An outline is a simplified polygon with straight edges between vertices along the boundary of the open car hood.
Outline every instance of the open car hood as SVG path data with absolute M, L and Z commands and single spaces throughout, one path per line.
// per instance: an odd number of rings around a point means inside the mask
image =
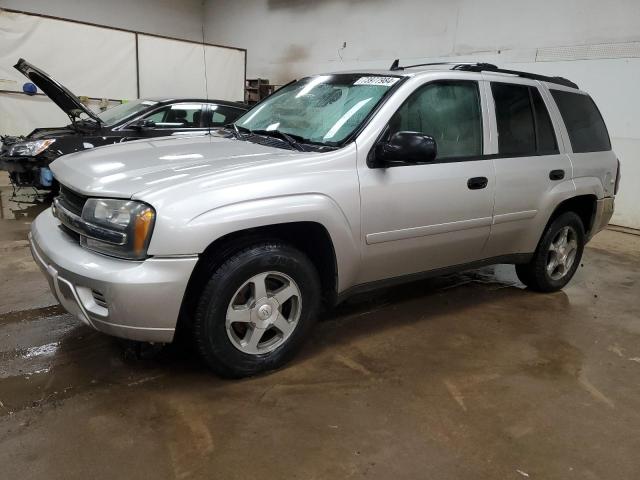
M 19 59 L 18 63 L 14 67 L 24 75 L 41 90 L 57 105 L 68 115 L 73 123 L 76 119 L 80 119 L 80 115 L 83 113 L 98 124 L 102 123 L 98 116 L 84 105 L 80 101 L 74 94 L 43 71 L 32 65 L 23 59 Z

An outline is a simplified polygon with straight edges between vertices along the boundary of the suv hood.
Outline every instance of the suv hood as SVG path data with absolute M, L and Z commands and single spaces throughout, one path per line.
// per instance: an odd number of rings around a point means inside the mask
M 14 67 L 38 87 L 60 108 L 69 116 L 72 122 L 79 118 L 82 113 L 86 114 L 87 116 L 98 124 L 102 123 L 98 116 L 84 105 L 80 101 L 74 94 L 43 71 L 32 65 L 25 60 L 21 58 Z
M 240 140 L 205 135 L 196 137 L 163 137 L 105 146 L 63 156 L 51 163 L 50 168 L 59 182 L 79 193 L 89 196 L 100 196 L 120 198 L 129 198 L 190 181 L 199 178 L 207 178 L 215 174 L 228 174 L 244 168 L 272 162 L 277 159 L 300 158 L 300 152 L 290 151 Z

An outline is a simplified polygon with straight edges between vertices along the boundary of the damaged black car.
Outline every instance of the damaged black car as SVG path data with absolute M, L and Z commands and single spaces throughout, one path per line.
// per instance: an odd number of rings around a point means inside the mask
M 25 136 L 3 136 L 0 154 L 0 170 L 6 170 L 14 187 L 31 187 L 41 190 L 57 191 L 57 186 L 47 166 L 55 159 L 66 154 L 105 145 L 127 141 L 161 136 L 202 134 L 213 128 L 233 122 L 249 108 L 245 105 L 237 102 L 186 98 L 151 98 L 134 100 L 97 113 L 86 106 L 70 91 L 41 70 L 21 58 L 14 67 L 24 75 L 69 116 L 71 123 L 65 127 L 38 128 Z

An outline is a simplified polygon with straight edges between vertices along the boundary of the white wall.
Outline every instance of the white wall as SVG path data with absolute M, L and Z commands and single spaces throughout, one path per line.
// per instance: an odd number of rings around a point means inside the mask
M 521 0 L 289 0 L 208 0 L 205 4 L 205 35 L 209 42 L 238 46 L 249 49 L 248 77 L 264 75 L 276 82 L 285 82 L 294 77 L 314 72 L 362 65 L 388 66 L 393 59 L 399 57 L 408 61 L 445 56 L 500 52 L 503 57 L 512 58 L 542 47 L 640 40 L 640 0 L 538 0 L 534 2 Z M 348 47 L 338 52 L 346 40 Z
M 605 116 L 614 146 L 623 166 L 623 177 L 613 222 L 640 229 L 640 143 L 640 37 L 640 0 L 538 0 L 534 2 L 521 0 L 450 0 L 207 0 L 205 4 L 205 35 L 208 42 L 239 46 L 248 49 L 247 77 L 269 78 L 274 83 L 281 84 L 308 74 L 354 68 L 387 68 L 392 60 L 399 57 L 404 64 L 444 59 L 488 61 L 512 68 L 568 77 L 592 94 Z
M 142 32 L 168 36 L 196 41 L 200 41 L 202 37 L 203 0 L 20 0 L 0 0 L 0 8 L 13 9 L 32 13 L 48 15 L 69 19 Z
M 21 87 L 27 79 L 12 67 L 19 58 L 24 58 L 48 73 L 78 95 L 99 98 L 128 100 L 136 98 L 138 81 L 140 96 L 205 97 L 227 100 L 242 100 L 244 93 L 245 51 L 206 45 L 195 42 L 134 33 L 82 23 L 8 11 L 0 9 L 0 134 L 25 135 L 35 128 L 65 125 L 69 122 L 67 116 L 44 96 L 29 97 L 21 93 Z M 97 10 L 94 17 L 87 19 L 99 24 L 101 17 Z M 90 107 L 98 109 L 98 102 L 91 101 Z M 139 65 L 139 76 L 136 66 L 136 57 Z M 202 16 L 196 16 L 199 23 Z M 139 45 L 136 51 L 136 37 Z

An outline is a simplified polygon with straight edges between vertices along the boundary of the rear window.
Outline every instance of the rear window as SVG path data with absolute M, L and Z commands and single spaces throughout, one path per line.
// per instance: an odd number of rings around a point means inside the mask
M 551 90 L 552 95 L 556 102 L 568 132 L 574 154 L 579 153 L 606 151 L 611 149 L 610 139 L 603 119 L 597 107 L 589 95 L 556 90 Z

